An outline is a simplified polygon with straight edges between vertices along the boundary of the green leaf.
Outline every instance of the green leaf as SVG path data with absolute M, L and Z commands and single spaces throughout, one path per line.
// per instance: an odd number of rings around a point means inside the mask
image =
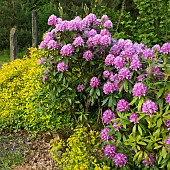
M 138 162 L 140 163 L 142 161 L 143 155 L 143 151 L 140 151 L 140 153 L 138 157 Z
M 90 92 L 90 96 L 92 96 L 94 92 L 94 88 L 91 88 Z
M 110 96 L 108 104 L 108 107 L 111 107 L 113 104 L 112 96 Z
M 109 98 L 108 96 L 107 98 L 102 101 L 102 106 L 104 106 L 107 102 Z
M 159 146 L 154 147 L 154 149 L 158 149 L 162 147 L 162 145 L 157 145 Z
M 141 152 L 142 151 L 140 151 L 136 153 L 133 158 L 133 161 L 135 161 Z
M 162 147 L 162 155 L 165 160 L 167 153 L 165 147 Z
M 147 144 L 144 142 L 141 141 L 137 142 L 138 144 L 146 146 Z
M 157 122 L 157 126 L 160 127 L 161 127 L 162 123 L 162 119 L 160 118 Z
M 100 96 L 100 91 L 97 87 L 96 92 L 97 96 Z
M 139 124 L 138 125 L 138 130 L 141 136 L 142 136 L 143 132 L 142 134 L 142 130 Z
M 170 170 L 170 160 L 167 165 L 167 170 Z
M 60 73 L 59 76 L 59 80 L 60 82 L 63 76 L 63 73 Z
M 138 97 L 134 97 L 132 101 L 131 100 L 130 105 L 132 105 L 137 101 Z
M 157 94 L 157 98 L 158 98 L 163 94 L 164 90 L 164 88 L 159 89 L 159 92 Z
M 159 128 L 153 133 L 153 137 L 154 135 L 157 139 L 160 135 L 160 128 Z
M 144 101 L 144 99 L 142 97 L 139 101 L 138 106 L 138 111 L 140 111 L 143 103 Z
M 132 132 L 135 133 L 136 133 L 136 123 L 133 127 Z

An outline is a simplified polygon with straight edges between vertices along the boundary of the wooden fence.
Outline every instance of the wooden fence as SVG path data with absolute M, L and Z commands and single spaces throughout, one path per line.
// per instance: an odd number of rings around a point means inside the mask
M 10 61 L 14 61 L 13 60 L 17 59 L 18 54 L 17 41 L 17 31 L 16 27 L 15 27 L 11 29 L 10 32 Z M 32 47 L 38 47 L 38 15 L 36 11 L 34 9 L 32 12 Z

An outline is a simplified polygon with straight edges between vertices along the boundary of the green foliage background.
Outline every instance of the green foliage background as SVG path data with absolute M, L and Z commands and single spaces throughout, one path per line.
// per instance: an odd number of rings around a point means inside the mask
M 90 12 L 96 13 L 97 17 L 101 17 L 102 15 L 107 14 L 113 23 L 114 27 L 114 32 L 112 33 L 116 39 L 121 38 L 127 39 L 128 38 L 134 41 L 142 42 L 150 46 L 156 44 L 156 43 L 161 44 L 165 42 L 170 41 L 170 0 L 141 0 L 85 0 L 81 1 L 73 0 L 29 0 L 4 0 L 0 2 L 0 26 L 0 50 L 4 49 L 9 48 L 9 32 L 12 27 L 16 26 L 18 30 L 18 43 L 19 49 L 31 46 L 31 11 L 34 9 L 38 11 L 39 37 L 39 42 L 41 41 L 43 33 L 48 29 L 47 21 L 49 16 L 53 14 L 68 20 L 72 19 L 78 15 L 82 17 L 86 16 Z

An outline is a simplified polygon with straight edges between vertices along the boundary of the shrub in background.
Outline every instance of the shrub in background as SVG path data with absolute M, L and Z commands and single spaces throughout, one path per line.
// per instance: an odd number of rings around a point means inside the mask
M 89 119 L 95 122 L 100 119 L 100 115 L 103 114 L 103 121 L 107 126 L 101 133 L 102 139 L 106 145 L 104 150 L 106 155 L 110 160 L 109 166 L 116 169 L 137 168 L 146 168 L 151 166 L 155 169 L 169 167 L 169 156 L 168 152 L 169 144 L 169 113 L 170 65 L 168 57 L 170 50 L 170 43 L 166 43 L 161 46 L 157 45 L 149 48 L 143 44 L 134 43 L 130 40 L 126 40 L 122 39 L 116 40 L 111 37 L 110 31 L 113 25 L 106 14 L 99 20 L 94 14 L 90 14 L 83 18 L 77 17 L 69 22 L 56 17 L 55 15 L 51 15 L 48 20 L 48 25 L 52 26 L 51 30 L 45 35 L 43 40 L 40 45 L 40 48 L 48 52 L 48 56 L 39 60 L 39 64 L 44 68 L 44 74 L 43 76 L 44 86 L 48 88 L 50 96 L 54 103 L 62 102 L 64 108 L 68 109 L 72 117 L 81 121 L 84 119 L 83 123 L 90 124 Z

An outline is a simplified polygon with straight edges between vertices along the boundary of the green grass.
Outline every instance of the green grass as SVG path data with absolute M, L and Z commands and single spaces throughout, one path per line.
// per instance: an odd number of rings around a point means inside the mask
M 24 162 L 24 158 L 23 157 L 19 151 L 11 152 L 13 151 L 2 150 L 0 156 L 0 169 L 3 170 L 11 170 L 11 166 L 14 165 L 19 165 L 23 163 Z
M 4 51 L 0 51 L 0 63 L 9 62 L 10 60 L 10 51 L 8 50 L 2 50 Z
M 0 64 L 7 62 L 11 61 L 10 60 L 10 51 L 11 50 L 5 49 L 1 51 L 0 52 Z M 18 58 L 23 58 L 26 53 L 27 49 L 26 47 L 25 49 L 21 49 L 23 50 L 18 53 Z

